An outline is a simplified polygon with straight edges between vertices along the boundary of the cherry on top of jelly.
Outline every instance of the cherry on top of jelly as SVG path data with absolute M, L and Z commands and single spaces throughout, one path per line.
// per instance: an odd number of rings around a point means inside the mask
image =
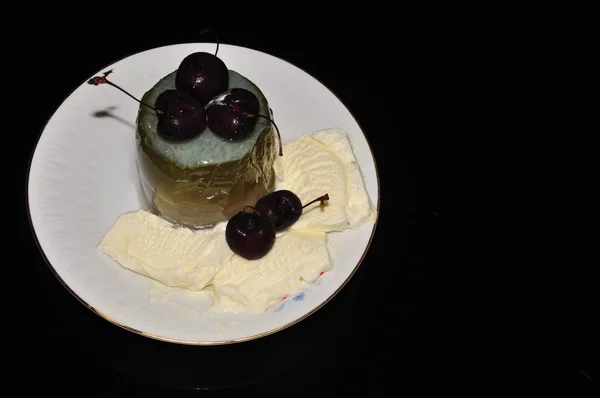
M 158 96 L 155 102 L 155 107 L 158 112 L 157 132 L 163 138 L 172 142 L 182 142 L 193 138 L 204 132 L 206 125 L 206 114 L 203 105 L 195 98 L 190 94 L 186 92 L 179 92 L 176 90 L 166 90 Z
M 187 92 L 194 96 L 202 105 L 206 105 L 211 99 L 227 90 L 229 86 L 229 72 L 224 62 L 215 55 L 205 52 L 195 52 L 185 57 L 181 62 L 177 70 L 175 78 L 175 87 L 178 91 Z

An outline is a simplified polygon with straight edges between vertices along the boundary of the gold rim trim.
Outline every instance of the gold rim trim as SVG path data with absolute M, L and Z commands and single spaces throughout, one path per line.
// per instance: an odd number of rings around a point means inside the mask
M 114 319 L 95 308 L 84 300 L 74 291 L 69 287 L 49 261 L 38 239 L 30 212 L 29 191 L 29 180 L 32 164 L 39 142 L 48 124 L 65 101 L 79 88 L 84 85 L 89 78 L 74 88 L 70 92 L 57 107 L 43 127 L 36 141 L 31 154 L 26 175 L 26 199 L 28 220 L 34 240 L 45 262 L 53 274 L 66 290 L 82 304 L 100 317 L 121 328 L 146 337 L 165 342 L 197 346 L 206 346 L 225 345 L 244 342 L 261 338 L 276 333 L 292 326 L 309 317 L 324 306 L 335 297 L 354 275 L 362 263 L 371 245 L 379 219 L 380 207 L 380 179 L 376 160 L 370 143 L 360 124 L 356 118 L 340 98 L 328 87 L 319 80 L 301 68 L 277 56 L 245 47 L 230 44 L 220 43 L 226 46 L 252 51 L 278 59 L 301 71 L 319 83 L 335 97 L 348 111 L 361 131 L 366 141 L 374 165 L 377 185 L 377 192 L 376 215 L 370 237 L 360 258 L 351 272 L 348 276 L 333 293 L 313 309 L 293 321 L 274 329 L 254 335 L 236 339 L 213 341 L 204 341 L 184 340 L 165 337 L 146 332 L 133 328 Z M 127 58 L 164 48 L 189 44 L 202 44 L 195 42 L 185 42 L 177 44 L 161 46 L 138 52 L 125 56 L 102 68 L 91 76 L 96 75 Z

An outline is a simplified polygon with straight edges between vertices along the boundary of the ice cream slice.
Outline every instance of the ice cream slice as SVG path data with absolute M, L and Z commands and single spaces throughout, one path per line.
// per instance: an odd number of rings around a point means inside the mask
M 328 192 L 330 199 L 325 206 L 310 206 L 304 209 L 300 218 L 290 229 L 311 229 L 324 232 L 339 231 L 348 228 L 358 229 L 365 221 L 374 219 L 375 210 L 371 204 L 350 142 L 345 132 L 338 129 L 326 129 L 307 134 L 283 144 L 284 156 L 276 159 L 274 165 L 276 176 L 276 190 L 285 189 L 294 192 L 304 204 Z
M 234 254 L 228 246 L 225 239 L 225 224 L 221 223 L 211 229 L 193 231 L 183 227 L 178 227 L 145 210 L 138 210 L 121 215 L 99 243 L 97 248 L 108 255 L 125 268 L 159 281 L 168 286 L 186 288 L 192 290 L 200 290 L 206 287 L 216 273 Z
M 278 236 L 272 249 L 263 257 L 257 260 L 249 261 L 244 259 L 237 255 L 230 258 L 215 276 L 212 282 L 215 298 L 214 309 L 236 312 L 263 312 L 269 305 L 287 295 L 293 295 L 298 293 L 308 285 L 319 277 L 320 273 L 330 269 L 332 265 L 328 253 L 326 232 L 303 230 L 294 230 L 285 232 Z

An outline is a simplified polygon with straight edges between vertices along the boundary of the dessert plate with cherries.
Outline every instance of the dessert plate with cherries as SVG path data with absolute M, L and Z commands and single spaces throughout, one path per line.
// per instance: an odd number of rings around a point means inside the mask
M 32 228 L 42 254 L 56 277 L 78 300 L 104 319 L 140 335 L 173 343 L 204 345 L 242 342 L 275 333 L 309 316 L 328 302 L 351 278 L 367 253 L 378 220 L 379 182 L 375 160 L 365 135 L 350 112 L 331 91 L 307 73 L 282 59 L 248 48 L 215 43 L 187 43 L 156 48 L 129 56 L 97 71 L 76 88 L 50 118 L 36 145 L 28 176 L 28 203 Z

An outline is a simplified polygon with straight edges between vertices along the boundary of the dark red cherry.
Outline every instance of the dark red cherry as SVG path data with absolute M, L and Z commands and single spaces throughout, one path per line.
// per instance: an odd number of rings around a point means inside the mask
M 213 105 L 206 109 L 208 125 L 212 131 L 225 140 L 232 141 L 239 141 L 248 137 L 253 130 L 256 123 L 256 119 L 246 117 L 239 112 L 234 111 L 227 107 L 222 105 Z
M 238 141 L 247 138 L 254 129 L 257 119 L 256 115 L 259 113 L 259 101 L 253 93 L 247 90 L 239 88 L 233 88 L 219 95 L 210 101 L 207 108 L 207 124 L 212 131 L 223 139 L 231 141 Z
M 204 105 L 205 105 L 214 97 L 228 89 L 229 79 L 228 69 L 223 61 L 215 55 L 205 52 L 195 52 L 185 57 L 180 64 L 177 70 L 175 80 L 175 86 L 178 91 L 187 92 L 191 94 Z
M 325 201 L 329 200 L 328 193 L 310 202 L 303 206 L 300 200 L 296 194 L 288 190 L 279 190 L 270 193 L 262 197 L 256 204 L 256 210 L 268 216 L 275 226 L 276 232 L 287 228 L 296 222 L 300 217 L 305 207 L 318 201 L 323 205 Z
M 174 142 L 179 142 L 191 139 L 199 135 L 205 130 L 206 124 L 206 114 L 203 106 L 197 99 L 187 92 L 179 92 L 175 90 L 166 90 L 158 96 L 155 102 L 155 108 L 160 111 L 157 126 L 157 131 L 160 136 L 169 141 Z
M 207 124 L 212 131 L 223 139 L 231 141 L 237 141 L 245 139 L 251 134 L 255 127 L 258 117 L 263 118 L 271 122 L 275 126 L 279 140 L 279 155 L 282 156 L 282 146 L 280 133 L 278 128 L 274 121 L 269 117 L 259 114 L 260 109 L 260 105 L 256 96 L 248 90 L 240 88 L 232 88 L 212 99 L 207 106 Z
M 251 212 L 241 211 L 229 219 L 226 228 L 225 235 L 227 243 L 233 252 L 248 260 L 252 260 L 260 258 L 267 254 L 274 244 L 276 231 L 275 227 L 268 217 L 260 212 L 249 206 L 253 211 Z

